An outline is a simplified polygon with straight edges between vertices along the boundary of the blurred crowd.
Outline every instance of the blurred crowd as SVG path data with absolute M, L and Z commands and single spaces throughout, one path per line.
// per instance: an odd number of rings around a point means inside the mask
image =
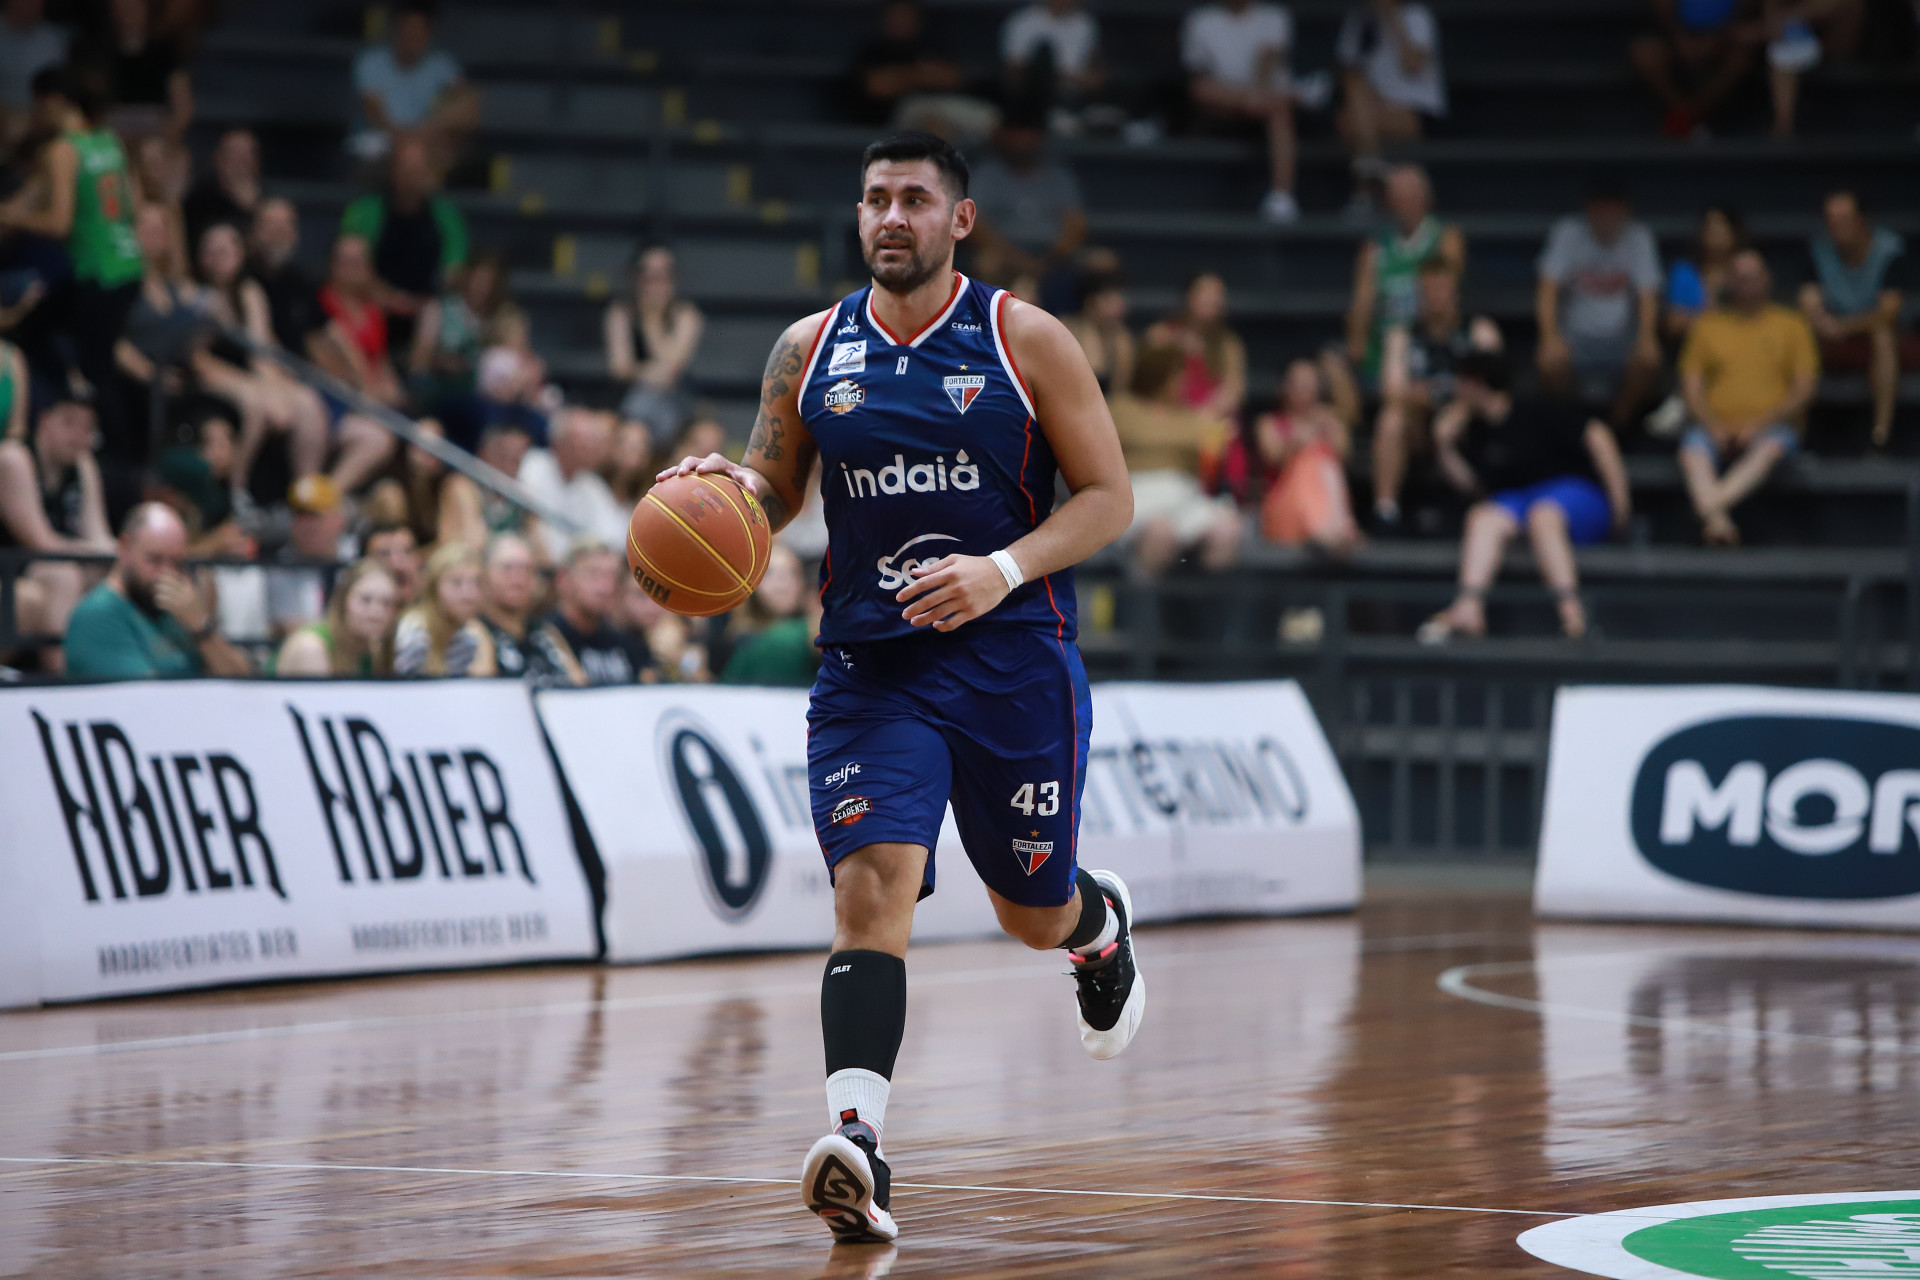
M 82 678 L 212 674 L 505 676 L 576 685 L 723 679 L 808 683 L 815 627 L 798 557 L 783 546 L 750 605 L 710 624 L 665 613 L 632 583 L 622 561 L 628 514 L 653 479 L 656 454 L 707 453 L 723 446 L 725 431 L 688 392 L 685 376 L 702 336 L 701 312 L 678 294 L 672 252 L 650 247 L 634 254 L 628 287 L 605 309 L 607 373 L 628 388 L 616 413 L 569 403 L 548 377 L 500 254 L 472 244 L 463 216 L 443 189 L 478 121 L 479 93 L 436 40 L 432 5 L 400 3 L 352 69 L 361 116 L 346 145 L 367 186 L 332 225 L 316 225 L 264 182 L 260 140 L 245 128 L 221 133 L 200 173 L 185 141 L 195 105 L 186 61 L 206 19 L 196 5 L 112 0 L 79 26 L 48 22 L 41 0 L 8 0 L 0 14 L 0 116 L 9 158 L 0 229 L 0 545 L 38 556 L 14 582 L 15 661 Z M 515 504 L 445 460 L 468 456 L 521 485 L 533 509 Z M 301 240 L 317 230 L 326 237 L 325 273 L 305 269 Z M 402 446 L 388 410 L 447 448 Z M 212 571 L 188 575 L 188 558 L 218 561 Z
M 386 7 L 350 72 L 358 113 L 344 145 L 364 188 L 337 217 L 299 208 L 265 180 L 260 138 L 238 127 L 194 155 L 191 56 L 213 12 L 207 0 L 91 0 L 49 20 L 43 0 L 3 0 L 0 30 L 0 546 L 36 557 L 14 581 L 15 663 L 83 676 L 221 673 L 498 675 L 568 683 L 809 679 L 817 602 L 799 584 L 825 544 L 816 504 L 801 517 L 752 605 L 709 624 L 661 613 L 620 568 L 628 515 L 662 461 L 740 447 L 694 392 L 705 317 L 680 288 L 671 246 L 640 244 L 603 311 L 603 361 L 614 409 L 571 403 L 546 368 L 502 254 L 475 242 L 446 184 L 473 156 L 482 93 L 437 38 L 435 7 L 413 0 Z M 1676 451 L 1703 543 L 1738 543 L 1740 506 L 1796 449 L 1823 368 L 1865 374 L 1875 450 L 1892 439 L 1900 375 L 1920 354 L 1903 314 L 1906 246 L 1851 190 L 1830 194 L 1785 301 L 1735 209 L 1705 209 L 1691 253 L 1666 263 L 1619 180 L 1597 175 L 1582 208 L 1555 223 L 1537 259 L 1536 349 L 1515 351 L 1493 319 L 1471 313 L 1471 247 L 1419 168 L 1390 161 L 1394 144 L 1445 132 L 1448 110 L 1438 19 L 1416 0 L 1358 0 L 1341 23 L 1330 68 L 1296 66 L 1290 11 L 1258 0 L 1196 4 L 1181 23 L 1177 86 L 1152 102 L 1106 67 L 1097 19 L 1077 0 L 1038 0 L 1006 17 L 992 83 L 967 80 L 912 0 L 885 0 L 840 89 L 850 119 L 933 128 L 968 144 L 980 217 L 961 266 L 1067 319 L 1108 395 L 1134 477 L 1137 519 L 1124 545 L 1135 573 L 1149 580 L 1183 559 L 1222 570 L 1258 540 L 1345 556 L 1367 540 L 1463 529 L 1460 597 L 1422 630 L 1433 641 L 1484 629 L 1479 603 L 1506 544 L 1525 532 L 1571 636 L 1584 632 L 1572 548 L 1621 534 L 1633 513 L 1621 452 Z M 1345 327 L 1257 395 L 1225 276 L 1196 273 L 1168 314 L 1136 330 L 1120 258 L 1090 241 L 1086 198 L 1054 140 L 1100 132 L 1148 142 L 1164 128 L 1263 138 L 1271 179 L 1257 216 L 1293 223 L 1296 122 L 1319 113 L 1350 150 L 1356 254 Z M 1649 26 L 1629 51 L 1677 135 L 1704 136 L 1735 86 L 1764 69 L 1778 134 L 1793 131 L 1801 75 L 1860 44 L 1875 0 L 1650 0 Z M 472 459 L 519 483 L 531 507 L 508 500 L 448 460 Z M 1440 491 L 1457 521 L 1408 498 Z M 401 443 L 407 425 L 439 446 Z M 187 558 L 220 563 L 188 578 Z

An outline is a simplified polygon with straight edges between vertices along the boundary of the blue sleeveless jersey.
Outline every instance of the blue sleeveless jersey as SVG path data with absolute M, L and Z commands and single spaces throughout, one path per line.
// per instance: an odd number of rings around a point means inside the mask
M 823 646 L 868 643 L 927 633 L 906 623 L 896 595 L 908 582 L 912 566 L 951 554 L 985 556 L 1020 539 L 1047 517 L 1054 502 L 1056 459 L 1035 419 L 1029 393 L 1005 344 L 1000 324 L 1010 295 L 955 273 L 952 298 L 917 335 L 894 335 L 874 316 L 868 288 L 847 297 L 829 314 L 810 351 L 800 389 L 801 417 L 820 449 L 829 550 L 821 572 Z M 1070 641 L 1077 633 L 1071 570 L 1026 582 L 990 613 L 965 625 L 959 633 L 1019 626 Z

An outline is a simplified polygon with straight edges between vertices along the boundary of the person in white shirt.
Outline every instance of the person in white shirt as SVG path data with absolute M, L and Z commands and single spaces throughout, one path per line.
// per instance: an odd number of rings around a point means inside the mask
M 1001 54 L 1011 95 L 1075 104 L 1083 102 L 1099 89 L 1102 79 L 1097 21 L 1081 7 L 1080 0 L 1042 0 L 1012 13 L 1001 30 Z
M 1385 174 L 1381 153 L 1384 142 L 1417 140 L 1448 111 L 1440 57 L 1438 24 L 1426 5 L 1408 0 L 1360 0 L 1344 19 L 1337 38 L 1336 51 L 1341 66 L 1344 103 L 1338 118 L 1339 131 L 1355 156 L 1356 202 L 1364 202 L 1371 196 L 1363 184 Z
M 1219 121 L 1253 120 L 1264 124 L 1269 150 L 1270 188 L 1260 207 L 1261 216 L 1270 223 L 1291 223 L 1300 216 L 1294 195 L 1296 143 L 1294 108 L 1297 96 L 1289 68 L 1294 26 L 1289 11 L 1281 6 L 1249 0 L 1221 0 L 1189 11 L 1182 29 L 1182 62 L 1190 77 L 1190 96 L 1201 114 Z
M 598 470 L 610 454 L 613 426 L 610 414 L 572 407 L 556 416 L 550 448 L 530 450 L 522 460 L 517 479 L 547 508 L 572 517 L 580 535 L 592 537 L 610 547 L 625 550 L 630 514 L 618 501 Z M 543 520 L 540 531 L 552 561 L 557 562 L 565 557 L 573 533 Z
M 480 99 L 452 54 L 432 47 L 436 6 L 429 0 L 404 0 L 391 15 L 392 41 L 365 49 L 354 60 L 352 79 L 362 118 L 348 140 L 348 149 L 365 162 L 376 162 L 387 156 L 400 137 L 417 136 L 426 142 L 438 172 L 443 173 L 479 123 Z

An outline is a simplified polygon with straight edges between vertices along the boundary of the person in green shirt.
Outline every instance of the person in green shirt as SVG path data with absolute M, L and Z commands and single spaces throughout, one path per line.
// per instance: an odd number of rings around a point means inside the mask
M 795 552 L 777 541 L 771 549 L 768 568 L 755 592 L 736 618 L 747 634 L 737 641 L 721 675 L 722 683 L 811 687 L 818 670 L 821 655 L 813 642 L 818 631 L 818 614 L 809 612 L 803 569 Z
M 251 674 L 250 660 L 219 634 L 215 609 L 182 571 L 187 551 L 187 530 L 177 514 L 162 503 L 144 503 L 130 512 L 117 545 L 117 563 L 104 581 L 80 601 L 72 613 L 65 638 L 66 669 L 70 676 L 100 679 L 139 679 L 206 675 L 239 676 Z
M 145 456 L 145 431 L 136 429 L 122 400 L 114 359 L 115 345 L 139 291 L 145 262 L 134 231 L 135 193 L 127 158 L 116 136 L 98 123 L 105 102 L 94 86 L 64 67 L 44 69 L 32 81 L 34 126 L 56 136 L 42 151 L 40 173 L 17 194 L 0 205 L 0 227 L 64 241 L 73 269 L 72 300 L 66 327 L 76 367 L 92 388 L 103 441 L 102 455 L 135 462 Z
M 403 138 L 394 144 L 387 190 L 361 197 L 346 207 L 339 234 L 363 238 L 372 250 L 374 271 L 382 286 L 381 307 L 387 313 L 389 350 L 404 356 L 411 351 L 416 316 L 445 287 L 452 286 L 468 259 L 469 241 L 464 219 L 451 200 L 439 190 L 439 181 L 425 143 L 417 138 Z
M 1443 223 L 1433 214 L 1433 194 L 1426 173 L 1416 165 L 1401 165 L 1390 171 L 1384 184 L 1390 223 L 1362 243 L 1356 258 L 1352 299 L 1347 318 L 1348 358 L 1370 383 L 1377 378 L 1386 329 L 1396 325 L 1413 326 L 1419 315 L 1419 277 L 1423 263 L 1436 258 L 1450 265 L 1457 280 L 1464 270 L 1466 249 L 1463 234 L 1457 226 Z

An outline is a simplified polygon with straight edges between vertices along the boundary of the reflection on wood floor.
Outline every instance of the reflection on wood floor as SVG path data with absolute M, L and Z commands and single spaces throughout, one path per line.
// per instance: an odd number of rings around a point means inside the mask
M 613 970 L 565 968 L 259 989 L 0 1015 L 0 1275 L 1024 1277 L 1539 1277 L 1567 1274 L 1520 1253 L 1514 1236 L 1557 1215 L 1704 1198 L 1920 1186 L 1920 942 L 1900 937 L 1533 924 L 1519 897 L 1401 893 L 1353 917 L 1215 924 L 1142 931 L 1154 999 L 1142 1035 L 1119 1061 L 1091 1063 L 1077 1047 L 1070 983 L 1057 960 L 998 943 L 927 947 L 911 957 L 911 1014 L 887 1129 L 903 1238 L 898 1252 L 831 1248 L 792 1186 L 802 1153 L 824 1125 L 815 955 Z

